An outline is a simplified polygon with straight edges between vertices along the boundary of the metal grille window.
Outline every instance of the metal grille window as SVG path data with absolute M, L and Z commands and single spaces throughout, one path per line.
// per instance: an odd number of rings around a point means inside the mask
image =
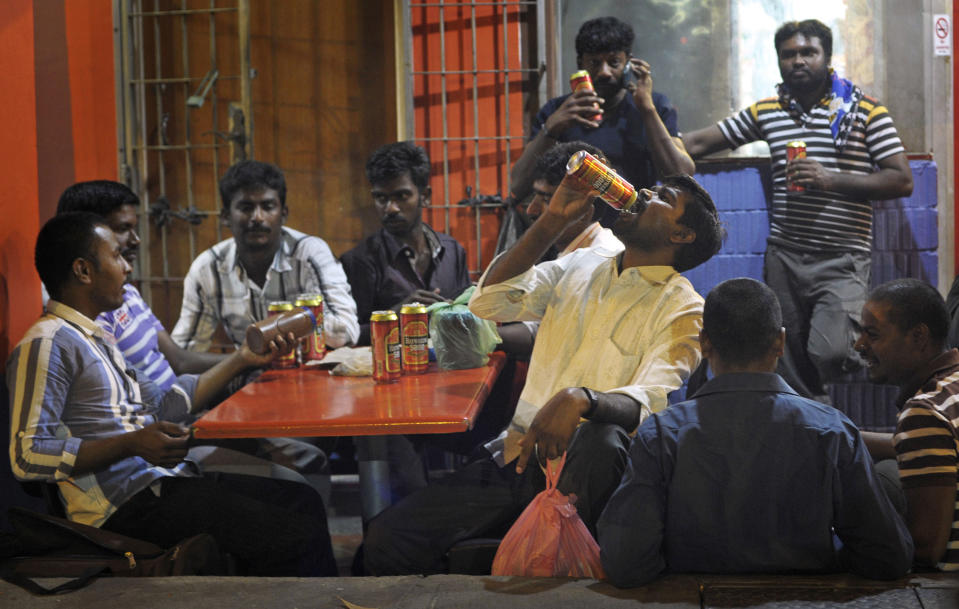
M 252 149 L 251 78 L 249 55 L 249 0 L 219 1 L 121 0 L 115 3 L 118 116 L 121 176 L 141 198 L 140 233 L 142 241 L 138 272 L 142 293 L 168 327 L 175 321 L 181 298 L 181 281 L 190 263 L 202 249 L 223 238 L 217 192 L 217 177 L 235 160 L 246 158 Z
M 539 75 L 536 27 L 542 3 L 534 0 L 515 0 L 467 2 L 414 0 L 404 4 L 401 19 L 406 78 L 401 84 L 400 113 L 401 137 L 407 137 L 426 147 L 432 161 L 433 207 L 426 219 L 433 227 L 453 235 L 468 250 L 472 274 L 477 278 L 491 259 L 497 239 L 502 206 L 509 193 L 509 170 L 524 146 L 524 115 L 527 98 Z

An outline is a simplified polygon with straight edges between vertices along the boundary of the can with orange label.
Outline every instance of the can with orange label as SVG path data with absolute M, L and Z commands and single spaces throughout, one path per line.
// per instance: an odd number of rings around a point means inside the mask
M 585 70 L 580 70 L 573 73 L 570 77 L 570 82 L 571 88 L 574 93 L 581 90 L 595 92 L 589 73 Z M 591 119 L 597 122 L 602 120 L 602 113 L 597 113 Z M 599 105 L 594 103 L 594 108 L 599 109 Z
M 399 322 L 396 313 L 390 309 L 383 311 L 374 311 L 371 315 L 370 324 L 371 344 L 373 359 L 373 380 L 380 383 L 389 383 L 399 380 L 401 373 L 401 348 Z
M 645 209 L 635 209 L 636 206 L 645 205 L 645 199 L 639 198 L 635 188 L 606 165 L 584 150 L 572 154 L 567 164 L 567 174 L 598 191 L 600 197 L 608 204 L 617 209 L 626 210 L 641 213 Z
M 298 367 L 297 352 L 295 346 L 289 353 L 275 358 L 272 363 L 272 369 L 289 369 Z M 272 317 L 290 311 L 294 310 L 294 304 L 288 301 L 274 301 L 267 304 L 268 316 Z
M 402 306 L 400 312 L 400 321 L 402 344 L 402 366 L 404 374 L 422 374 L 426 372 L 429 366 L 428 338 L 429 338 L 427 309 L 423 303 L 411 303 Z
M 316 324 L 312 333 L 303 340 L 302 359 L 303 363 L 322 360 L 325 355 L 325 336 L 323 326 L 323 300 L 321 294 L 300 294 L 295 301 L 296 306 L 308 309 L 313 313 L 316 320 Z
M 788 163 L 794 159 L 801 158 L 806 158 L 806 145 L 804 141 L 791 141 L 786 144 L 787 168 L 787 189 L 790 191 L 796 191 L 798 192 L 805 191 L 805 187 L 798 184 L 793 184 L 788 176 Z

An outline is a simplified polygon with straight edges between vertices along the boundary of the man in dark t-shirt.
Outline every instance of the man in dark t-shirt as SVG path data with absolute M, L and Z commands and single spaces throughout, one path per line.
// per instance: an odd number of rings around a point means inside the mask
M 532 124 L 529 143 L 512 169 L 511 190 L 518 199 L 524 199 L 531 191 L 536 160 L 557 143 L 582 140 L 599 148 L 624 178 L 637 188 L 651 187 L 659 176 L 694 173 L 695 167 L 678 136 L 677 113 L 665 95 L 652 91 L 651 67 L 646 62 L 631 55 L 634 33 L 631 26 L 613 17 L 603 17 L 584 22 L 576 36 L 577 67 L 589 73 L 596 92 L 580 91 L 549 100 L 540 110 Z

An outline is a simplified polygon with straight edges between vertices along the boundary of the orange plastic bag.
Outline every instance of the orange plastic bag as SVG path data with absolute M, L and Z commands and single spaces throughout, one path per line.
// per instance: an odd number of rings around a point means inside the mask
M 492 575 L 552 577 L 576 577 L 606 579 L 601 566 L 598 545 L 578 515 L 574 504 L 576 499 L 575 495 L 565 496 L 555 488 L 566 459 L 565 452 L 556 466 L 549 461 L 544 472 L 546 477 L 546 489 L 538 494 L 522 513 L 504 537 L 496 553 L 492 567 Z

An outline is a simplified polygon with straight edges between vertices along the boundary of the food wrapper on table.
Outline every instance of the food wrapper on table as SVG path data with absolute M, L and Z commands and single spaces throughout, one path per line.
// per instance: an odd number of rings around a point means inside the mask
M 445 370 L 483 367 L 488 361 L 488 355 L 502 340 L 497 332 L 495 323 L 478 317 L 469 310 L 467 304 L 475 288 L 471 285 L 451 303 L 439 302 L 429 306 L 427 310 L 430 315 L 430 334 L 433 344 L 438 365 Z
M 370 345 L 362 347 L 342 347 L 329 351 L 320 362 L 306 364 L 309 366 L 315 365 L 322 368 L 331 369 L 331 374 L 339 376 L 370 376 L 372 372 L 372 353 Z

